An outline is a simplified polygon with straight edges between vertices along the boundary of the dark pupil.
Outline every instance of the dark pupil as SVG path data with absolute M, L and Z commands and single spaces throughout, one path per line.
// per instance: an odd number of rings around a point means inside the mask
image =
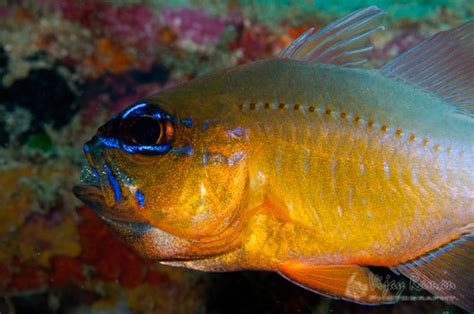
M 130 136 L 133 141 L 140 145 L 152 145 L 156 144 L 160 137 L 161 130 L 159 121 L 151 117 L 139 117 L 133 124 L 130 129 Z

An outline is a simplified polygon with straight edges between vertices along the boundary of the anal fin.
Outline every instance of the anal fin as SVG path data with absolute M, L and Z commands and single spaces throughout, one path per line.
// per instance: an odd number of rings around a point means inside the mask
M 368 268 L 355 265 L 309 265 L 294 261 L 289 261 L 280 266 L 279 273 L 284 277 L 302 287 L 314 292 L 335 298 L 339 298 L 363 304 L 377 304 L 392 303 L 396 301 L 388 289 L 380 282 L 376 276 L 372 274 Z
M 455 304 L 471 312 L 474 312 L 474 232 L 470 232 L 436 250 L 423 255 L 412 261 L 393 267 L 394 270 L 406 276 L 415 282 L 422 288 L 427 290 L 441 299 L 446 302 Z

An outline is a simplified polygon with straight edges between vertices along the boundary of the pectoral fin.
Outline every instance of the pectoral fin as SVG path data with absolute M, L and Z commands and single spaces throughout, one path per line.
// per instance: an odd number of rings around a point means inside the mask
M 303 264 L 299 262 L 285 262 L 279 269 L 280 274 L 287 279 L 307 289 L 330 297 L 339 298 L 363 304 L 374 304 L 393 303 L 395 300 L 389 291 L 368 268 L 355 265 L 325 265 L 315 266 Z

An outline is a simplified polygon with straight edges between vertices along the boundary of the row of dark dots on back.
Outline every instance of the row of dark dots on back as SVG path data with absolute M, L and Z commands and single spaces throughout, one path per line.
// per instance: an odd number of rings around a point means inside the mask
M 299 103 L 290 104 L 286 102 L 281 102 L 275 103 L 267 101 L 265 102 L 251 102 L 243 104 L 239 107 L 241 111 L 272 110 L 285 110 L 306 111 L 310 113 L 323 114 L 328 117 L 338 117 L 342 120 L 351 121 L 356 125 L 364 126 L 369 130 L 379 130 L 381 133 L 386 134 L 390 132 L 390 128 L 387 124 L 378 125 L 372 120 L 368 120 L 364 119 L 358 115 L 353 115 L 344 111 L 336 112 L 328 106 L 323 108 L 313 105 L 302 105 Z M 399 138 L 403 138 L 405 135 L 402 129 L 398 128 L 393 131 L 393 136 Z M 417 141 L 417 136 L 413 133 L 409 133 L 406 137 L 409 142 L 414 143 Z M 440 152 L 440 146 L 438 143 L 430 147 L 433 152 Z M 422 146 L 427 147 L 429 146 L 429 139 L 423 138 L 420 142 Z M 445 153 L 450 154 L 452 153 L 452 148 L 447 148 Z M 461 156 L 465 153 L 461 150 L 460 154 Z

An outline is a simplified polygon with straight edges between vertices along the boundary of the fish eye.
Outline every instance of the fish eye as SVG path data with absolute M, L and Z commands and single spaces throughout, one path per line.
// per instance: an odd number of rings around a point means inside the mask
M 155 104 L 141 103 L 131 107 L 121 115 L 120 129 L 119 133 L 121 146 L 126 152 L 131 154 L 152 155 L 161 154 L 165 153 L 171 149 L 174 140 L 176 120 L 175 116 L 165 111 Z
M 142 145 L 152 145 L 159 144 L 160 140 L 162 136 L 163 123 L 153 117 L 143 116 L 144 117 L 139 117 L 132 122 L 129 130 L 129 134 L 130 138 L 135 144 Z

